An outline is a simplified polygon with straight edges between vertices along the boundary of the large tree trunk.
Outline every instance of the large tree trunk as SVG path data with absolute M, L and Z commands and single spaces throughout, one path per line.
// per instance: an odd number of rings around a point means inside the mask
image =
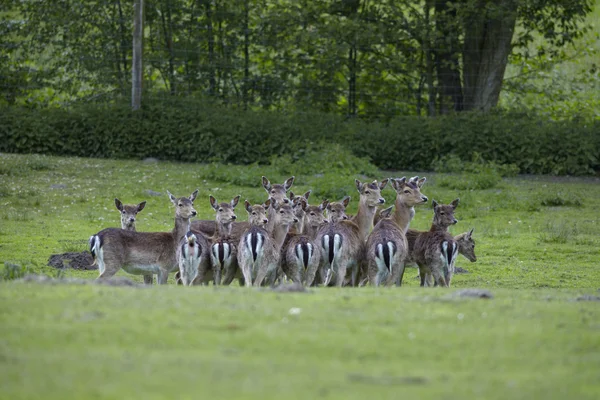
M 497 105 L 510 50 L 517 17 L 517 5 L 515 0 L 500 0 L 493 2 L 485 0 L 479 0 L 474 10 L 464 21 L 463 75 L 464 87 L 464 109 L 488 111 Z
M 436 44 L 434 52 L 438 83 L 439 102 L 438 105 L 439 114 L 446 114 L 452 110 L 460 112 L 463 108 L 463 95 L 461 82 L 459 61 L 460 47 L 459 43 L 460 27 L 457 20 L 457 13 L 455 7 L 448 7 L 452 4 L 446 0 L 435 0 L 435 14 Z

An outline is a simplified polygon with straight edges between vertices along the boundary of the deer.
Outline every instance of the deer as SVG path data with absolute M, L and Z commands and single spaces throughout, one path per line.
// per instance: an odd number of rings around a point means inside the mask
M 117 198 L 115 198 L 115 205 L 117 209 L 121 214 L 121 229 L 129 231 L 136 231 L 136 223 L 135 225 L 137 214 L 145 208 L 146 200 L 136 205 L 124 204 Z M 153 283 L 153 277 L 150 273 L 150 275 L 144 275 L 143 278 L 145 284 L 150 285 Z
M 294 195 L 294 193 L 290 191 L 289 194 L 289 198 L 292 203 L 295 215 L 299 222 L 295 224 L 290 228 L 290 232 L 295 233 L 303 233 L 303 228 L 305 212 L 300 201 L 304 200 L 308 205 L 308 199 L 311 193 L 311 189 L 302 195 Z
M 190 229 L 190 219 L 198 214 L 192 205 L 198 193 L 198 189 L 188 197 L 177 198 L 167 191 L 170 200 L 175 206 L 175 224 L 171 232 L 135 232 L 114 228 L 107 228 L 90 237 L 89 242 L 90 251 L 99 268 L 99 275 L 97 279 L 101 280 L 109 278 L 116 274 L 121 268 L 130 274 L 143 275 L 158 274 L 157 283 L 163 284 L 167 283 L 168 273 L 178 268 L 177 247 L 183 237 Z
M 216 231 L 214 235 L 211 239 L 212 242 L 210 255 L 211 259 L 213 280 L 215 285 L 220 285 L 222 273 L 229 278 L 233 278 L 238 267 L 236 249 L 237 242 L 233 241 L 231 236 L 232 232 L 232 225 L 236 220 L 235 209 L 241 196 L 239 195 L 233 198 L 229 203 L 225 202 L 220 203 L 211 195 L 209 198 L 211 206 L 216 211 Z
M 137 214 L 143 210 L 146 204 L 146 201 L 142 201 L 141 203 L 134 205 L 124 204 L 117 198 L 115 198 L 115 204 L 116 208 L 120 211 L 121 215 L 121 229 L 129 231 L 136 231 L 136 227 L 135 223 Z
M 369 236 L 366 245 L 367 274 L 369 282 L 376 287 L 382 284 L 388 286 L 394 283 L 400 287 L 404 275 L 405 263 L 409 250 L 406 234 L 408 226 L 414 215 L 414 206 L 426 203 L 428 198 L 421 193 L 418 182 L 409 180 L 404 177 L 400 179 L 390 179 L 393 187 L 396 192 L 395 209 L 392 217 L 392 206 L 380 212 L 380 219 Z
M 316 273 L 318 269 L 321 257 L 318 244 L 314 240 L 319 227 L 328 222 L 324 215 L 324 211 L 328 205 L 327 199 L 317 206 L 309 206 L 304 198 L 300 200 L 304 215 L 304 219 L 303 223 L 304 229 L 304 233 L 288 233 L 283 245 L 281 267 L 286 276 L 295 283 L 301 284 L 305 286 L 311 286 L 314 282 Z
M 471 262 L 476 262 L 477 258 L 475 252 L 475 241 L 472 236 L 474 229 L 470 229 L 472 230 L 453 236 L 458 245 L 458 253 L 462 255 Z M 406 265 L 412 264 L 417 266 L 414 260 L 414 244 L 419 235 L 423 233 L 423 231 L 409 229 L 407 232 L 407 239 L 409 247 L 409 256 L 406 261 Z M 432 276 L 427 273 L 425 278 L 428 286 L 431 286 Z M 437 286 L 436 282 L 433 286 Z
M 262 183 L 270 198 L 273 198 L 280 202 L 286 203 L 290 201 L 287 197 L 286 194 L 293 184 L 295 177 L 288 178 L 283 184 L 271 184 L 269 180 L 266 177 L 262 176 Z M 193 231 L 200 232 L 209 238 L 214 235 L 216 231 L 216 222 L 213 220 L 197 220 L 192 222 L 191 227 Z M 232 228 L 234 232 L 242 234 L 248 226 L 244 224 L 239 228 L 235 228 L 238 223 L 234 223 Z
M 430 230 L 421 233 L 415 240 L 412 257 L 419 267 L 420 278 L 421 278 L 420 286 L 430 285 L 426 281 L 426 275 L 431 274 L 437 284 L 443 287 L 449 287 L 454 269 L 454 265 L 458 251 L 458 243 L 448 231 L 448 227 L 457 223 L 458 221 L 454 216 L 454 212 L 459 203 L 459 199 L 455 199 L 448 205 L 438 204 L 434 199 L 432 202 L 434 213 L 433 221 Z
M 274 203 L 281 204 L 286 204 L 290 203 L 290 201 L 285 194 L 290 190 L 294 182 L 295 177 L 293 176 L 289 178 L 282 184 L 273 184 L 264 176 L 262 176 L 262 184 L 264 188 L 267 192 L 270 199 L 275 200 L 270 203 L 272 207 Z
M 271 198 L 270 201 L 270 212 L 266 228 L 256 225 L 252 225 L 244 234 L 239 241 L 238 250 L 238 263 L 243 275 L 246 287 L 255 286 L 261 286 L 265 278 L 267 284 L 273 285 L 277 277 L 280 259 L 280 251 L 291 224 L 298 222 L 295 216 L 290 202 L 280 204 L 276 200 Z
M 333 223 L 342 220 L 348 220 L 349 218 L 345 211 L 351 199 L 351 196 L 346 196 L 339 202 L 330 202 L 327 207 L 326 211 L 326 215 L 328 219 L 328 221 Z
M 209 262 L 209 244 L 207 239 L 201 234 L 189 230 L 180 242 L 178 247 L 177 254 L 178 265 L 179 269 L 176 274 L 176 283 L 188 286 L 202 282 L 197 279 L 201 270 L 205 270 L 206 266 Z
M 321 227 L 317 234 L 316 239 L 320 246 L 322 257 L 320 265 L 321 280 L 326 287 L 333 281 L 335 286 L 340 287 L 349 281 L 353 287 L 358 285 L 360 265 L 364 257 L 364 249 L 365 241 L 372 227 L 374 216 L 378 205 L 385 203 L 385 199 L 381 196 L 381 190 L 388 184 L 388 179 L 384 179 L 380 184 L 376 181 L 365 183 L 355 180 L 355 184 L 359 194 L 359 207 L 357 213 L 353 218 L 330 223 Z

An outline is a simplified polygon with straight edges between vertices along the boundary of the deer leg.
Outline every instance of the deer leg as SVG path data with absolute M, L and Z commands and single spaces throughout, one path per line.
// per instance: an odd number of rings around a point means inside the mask
M 167 282 L 168 275 L 168 271 L 161 269 L 160 268 L 158 273 L 157 280 L 157 284 L 166 284 Z
M 258 287 L 260 287 L 267 274 L 268 270 L 266 265 L 261 265 L 257 273 L 253 286 Z
M 149 275 L 143 275 L 144 283 L 144 284 L 148 285 L 152 285 L 153 283 L 153 275 L 151 274 L 147 274 Z
M 427 282 L 426 281 L 426 275 L 427 275 L 424 267 L 420 266 L 419 266 L 420 284 L 421 287 L 425 287 Z
M 223 285 L 230 285 L 234 278 L 236 273 L 237 268 L 231 263 L 225 268 L 225 275 L 222 282 Z
M 439 285 L 443 287 L 447 287 L 446 281 L 439 268 L 437 266 L 431 269 L 433 270 L 431 271 L 435 282 L 439 284 Z
M 114 270 L 112 269 L 104 269 L 102 273 L 96 278 L 96 280 L 100 280 L 107 279 L 115 275 L 118 270 L 119 269 Z
M 335 286 L 337 287 L 341 287 L 343 286 L 346 275 L 347 266 L 344 265 L 342 268 L 342 266 L 338 267 L 337 273 L 336 276 L 336 281 Z
M 251 287 L 252 285 L 252 275 L 251 271 L 252 265 L 248 265 L 244 262 L 241 266 L 244 281 L 244 285 L 247 287 Z

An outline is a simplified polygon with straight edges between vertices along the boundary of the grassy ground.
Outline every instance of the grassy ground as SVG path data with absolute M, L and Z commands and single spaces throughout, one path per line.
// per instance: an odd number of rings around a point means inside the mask
M 431 173 L 422 191 L 430 198 L 445 202 L 461 197 L 454 234 L 475 227 L 478 261 L 471 264 L 462 257 L 457 265 L 470 271 L 453 279 L 454 286 L 488 288 L 495 296 L 492 300 L 451 298 L 455 290 L 419 289 L 415 269 L 405 274 L 406 288 L 314 289 L 309 293 L 277 293 L 239 288 L 174 287 L 122 288 L 84 285 L 47 285 L 12 282 L 0 283 L 0 398 L 192 398 L 213 396 L 232 398 L 333 398 L 396 397 L 400 394 L 421 398 L 566 398 L 597 398 L 600 394 L 600 303 L 575 300 L 582 296 L 600 297 L 600 229 L 599 225 L 600 183 L 596 178 L 521 177 L 506 179 L 487 190 L 459 190 L 461 177 Z M 139 214 L 138 230 L 169 230 L 172 226 L 173 210 L 164 191 L 180 196 L 201 189 L 195 205 L 202 219 L 213 218 L 207 195 L 226 200 L 239 194 L 253 202 L 262 201 L 266 194 L 259 184 L 262 173 L 276 183 L 291 175 L 290 170 L 272 167 L 220 167 L 207 165 L 64 158 L 0 154 L 0 262 L 22 265 L 30 272 L 57 275 L 57 271 L 45 265 L 50 254 L 85 250 L 88 236 L 107 226 L 119 226 L 119 215 L 113 204 L 115 196 L 127 203 L 147 201 L 146 209 Z M 324 197 L 339 199 L 345 192 L 354 196 L 351 212 L 357 209 L 353 175 L 297 173 L 293 191 L 314 190 L 314 202 Z M 411 226 L 426 230 L 433 212 L 423 206 Z M 98 273 L 66 270 L 61 275 L 92 279 Z M 414 174 L 382 172 L 362 179 Z M 386 188 L 385 198 L 391 203 L 395 193 Z M 240 208 L 237 214 L 245 220 L 245 212 Z M 146 190 L 163 193 L 151 197 Z

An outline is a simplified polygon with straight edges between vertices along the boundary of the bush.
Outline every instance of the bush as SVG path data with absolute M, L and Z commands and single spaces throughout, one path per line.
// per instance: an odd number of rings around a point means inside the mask
M 160 159 L 189 162 L 213 162 L 252 165 L 265 165 L 273 162 L 273 157 L 280 157 L 277 162 L 315 172 L 320 163 L 315 150 L 325 148 L 327 158 L 333 161 L 328 166 L 339 169 L 357 168 L 356 173 L 373 174 L 366 158 L 382 169 L 422 171 L 431 170 L 433 160 L 450 160 L 471 161 L 476 153 L 484 162 L 494 163 L 501 174 L 516 167 L 520 173 L 585 175 L 600 170 L 600 123 L 581 120 L 565 121 L 552 121 L 540 116 L 515 113 L 464 113 L 433 118 L 402 116 L 388 122 L 364 121 L 357 119 L 344 120 L 341 116 L 316 113 L 284 113 L 264 111 L 247 111 L 219 106 L 188 98 L 172 98 L 168 104 L 148 103 L 140 111 L 132 112 L 128 104 L 95 105 L 80 105 L 70 109 L 47 109 L 35 110 L 13 107 L 0 110 L 0 152 L 28 153 L 107 158 L 133 158 L 156 157 Z M 341 148 L 349 149 L 362 163 L 338 154 Z M 29 168 L 46 168 L 43 162 Z M 336 143 L 341 147 L 326 147 Z

